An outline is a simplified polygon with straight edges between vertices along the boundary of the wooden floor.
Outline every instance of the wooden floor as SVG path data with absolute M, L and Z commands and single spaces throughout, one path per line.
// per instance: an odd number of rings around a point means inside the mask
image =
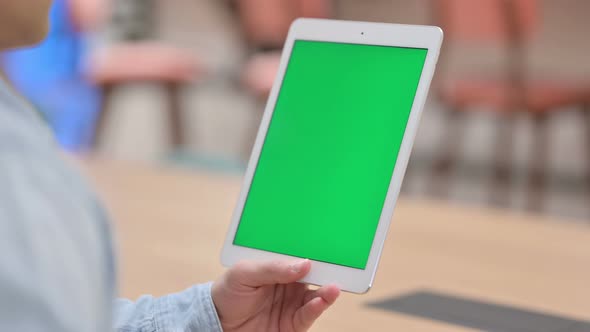
M 366 303 L 413 291 L 426 289 L 583 320 L 590 320 L 590 227 L 536 216 L 511 214 L 503 211 L 467 208 L 430 201 L 414 201 L 402 199 L 397 206 L 373 289 L 366 295 L 344 294 L 335 306 L 317 324 L 314 331 L 461 331 L 468 330 L 457 326 L 371 308 Z M 119 246 L 119 272 L 121 296 L 133 298 L 145 293 L 160 295 L 180 290 L 193 284 L 212 280 L 223 272 L 219 259 L 220 250 L 241 183 L 240 177 L 221 174 L 191 172 L 166 168 L 152 168 L 137 164 L 126 164 L 94 160 L 76 161 L 97 187 L 113 217 Z

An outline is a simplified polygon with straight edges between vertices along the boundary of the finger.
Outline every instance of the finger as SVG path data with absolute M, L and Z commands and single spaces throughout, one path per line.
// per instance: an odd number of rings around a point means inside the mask
M 308 302 L 303 305 L 300 309 L 295 312 L 294 321 L 295 331 L 306 331 L 312 326 L 315 321 L 331 304 L 326 301 L 321 297 L 317 297 L 312 299 Z
M 306 303 L 313 299 L 317 297 L 321 297 L 330 304 L 333 304 L 339 295 L 340 291 L 338 287 L 334 285 L 327 285 L 315 290 L 308 290 L 304 296 L 303 303 Z
M 243 261 L 238 263 L 228 271 L 227 278 L 228 282 L 235 286 L 243 286 L 255 288 L 267 285 L 292 283 L 297 281 L 304 277 L 310 271 L 311 265 L 308 259 L 303 260 L 289 261 L 269 261 L 265 262 Z
M 307 292 L 309 290 L 307 285 L 302 283 L 292 283 L 287 285 L 286 286 L 286 298 L 295 302 L 300 306 L 303 304 L 302 300 Z

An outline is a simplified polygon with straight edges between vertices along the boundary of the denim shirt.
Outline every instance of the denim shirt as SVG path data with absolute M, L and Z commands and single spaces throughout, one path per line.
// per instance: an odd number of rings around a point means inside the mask
M 136 301 L 116 299 L 115 267 L 108 219 L 97 198 L 80 176 L 61 159 L 52 135 L 39 116 L 25 102 L 14 95 L 0 78 L 0 331 L 32 332 L 37 331 L 99 332 L 115 330 L 128 332 L 193 331 L 222 331 L 212 299 L 210 284 L 197 285 L 182 292 L 161 297 L 143 296 Z

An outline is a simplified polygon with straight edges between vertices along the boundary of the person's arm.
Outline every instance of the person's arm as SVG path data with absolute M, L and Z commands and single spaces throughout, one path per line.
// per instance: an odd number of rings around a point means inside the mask
M 136 302 L 118 299 L 115 308 L 115 327 L 117 332 L 155 332 L 174 331 L 197 332 L 254 332 L 270 330 L 274 331 L 297 332 L 307 331 L 325 310 L 334 303 L 339 294 L 339 289 L 331 284 L 312 291 L 305 285 L 297 282 L 309 272 L 311 265 L 308 259 L 290 262 L 278 261 L 259 262 L 251 261 L 241 262 L 232 267 L 214 284 L 197 285 L 182 292 L 158 298 L 143 296 Z
M 211 283 L 197 285 L 178 293 L 171 294 L 157 298 L 148 295 L 144 295 L 134 302 L 124 299 L 116 299 L 114 309 L 114 329 L 118 332 L 160 332 L 175 331 L 198 332 L 222 332 L 221 326 L 211 296 Z

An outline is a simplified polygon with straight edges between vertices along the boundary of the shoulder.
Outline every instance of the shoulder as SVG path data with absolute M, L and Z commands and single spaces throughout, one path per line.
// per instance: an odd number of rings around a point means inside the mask
M 39 117 L 17 101 L 8 98 L 0 93 L 0 250 L 10 255 L 0 255 L 0 294 L 10 293 L 8 297 L 0 296 L 0 306 L 6 305 L 31 309 L 30 317 L 43 317 L 49 326 L 53 323 L 60 324 L 66 321 L 76 327 L 72 330 L 96 330 L 110 320 L 110 303 L 114 291 L 111 247 L 107 221 L 97 200 L 78 173 L 63 161 L 50 132 Z M 19 318 L 4 317 L 0 312 L 0 321 Z M 9 298 L 11 303 L 1 303 Z

